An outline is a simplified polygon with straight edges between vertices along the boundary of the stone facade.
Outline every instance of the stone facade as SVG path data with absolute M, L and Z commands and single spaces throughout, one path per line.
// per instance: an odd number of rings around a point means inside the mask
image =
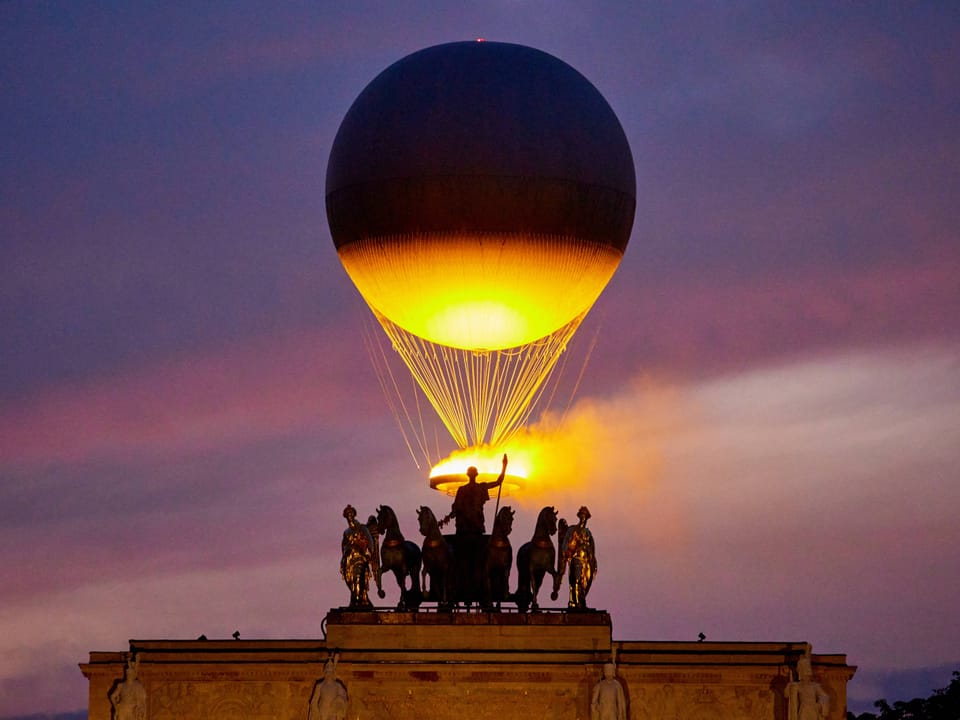
M 275 720 L 306 720 L 310 696 L 331 653 L 338 653 L 337 677 L 347 687 L 349 720 L 502 720 L 543 718 L 589 720 L 591 689 L 600 678 L 603 664 L 616 656 L 618 677 L 628 697 L 628 717 L 634 720 L 786 720 L 785 687 L 796 675 L 796 661 L 811 649 L 807 643 L 634 642 L 612 640 L 610 616 L 603 612 L 569 613 L 377 613 L 340 611 L 328 614 L 325 640 L 131 641 L 130 649 L 139 659 L 139 676 L 147 691 L 149 720 Z M 111 720 L 110 691 L 121 680 L 127 652 L 92 652 L 81 668 L 90 683 L 89 720 Z M 855 671 L 842 655 L 812 655 L 814 678 L 830 697 L 829 720 L 844 720 L 847 683 Z

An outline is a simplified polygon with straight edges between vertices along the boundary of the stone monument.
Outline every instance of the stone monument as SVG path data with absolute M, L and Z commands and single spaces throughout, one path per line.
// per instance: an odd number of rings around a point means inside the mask
M 348 719 L 375 720 L 529 720 L 536 718 L 583 720 L 591 717 L 594 691 L 611 656 L 617 656 L 616 678 L 625 693 L 627 720 L 787 720 L 790 708 L 788 685 L 797 677 L 798 660 L 809 655 L 813 680 L 829 700 L 826 720 L 845 720 L 846 684 L 855 672 L 842 655 L 815 654 L 805 642 L 653 642 L 612 640 L 610 615 L 600 611 L 591 613 L 377 612 L 332 609 L 325 639 L 283 640 L 132 640 L 147 701 L 146 720 L 299 720 L 324 716 L 310 706 L 333 648 L 339 649 L 335 678 L 344 684 Z M 113 720 L 110 689 L 123 675 L 127 652 L 93 652 L 81 668 L 89 683 L 89 720 Z

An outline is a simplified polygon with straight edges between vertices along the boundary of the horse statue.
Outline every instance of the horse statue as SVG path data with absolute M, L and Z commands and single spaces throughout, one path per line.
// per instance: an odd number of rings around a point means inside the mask
M 436 602 L 439 608 L 448 608 L 453 598 L 451 589 L 452 577 L 451 573 L 453 552 L 452 548 L 447 542 L 440 529 L 438 521 L 429 507 L 421 506 L 417 511 L 420 532 L 424 537 L 422 548 L 422 576 L 421 585 L 424 589 L 424 599 Z M 428 577 L 429 579 L 429 591 L 426 590 Z
M 383 537 L 379 574 L 389 571 L 394 572 L 400 591 L 400 600 L 397 606 L 398 610 L 417 610 L 422 599 L 420 586 L 421 552 L 415 543 L 405 540 L 402 534 L 394 511 L 388 505 L 382 505 L 377 508 L 377 524 Z M 411 579 L 409 590 L 406 582 L 407 578 Z
M 527 612 L 529 608 L 535 611 L 539 609 L 537 597 L 546 573 L 550 573 L 556 583 L 556 551 L 551 536 L 557 533 L 557 510 L 550 506 L 546 506 L 539 513 L 534 534 L 531 540 L 521 546 L 517 553 L 518 585 L 514 598 L 520 612 Z
M 487 547 L 484 564 L 483 578 L 484 586 L 484 602 L 487 607 L 495 607 L 499 610 L 501 602 L 509 599 L 509 576 L 512 568 L 513 558 L 512 547 L 508 537 L 512 530 L 514 512 L 511 507 L 506 506 L 500 509 L 494 521 L 493 528 Z

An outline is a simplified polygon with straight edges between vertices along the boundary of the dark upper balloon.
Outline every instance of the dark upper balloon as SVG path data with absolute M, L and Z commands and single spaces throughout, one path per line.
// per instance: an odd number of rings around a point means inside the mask
M 337 248 L 366 237 L 405 236 L 414 233 L 504 233 L 564 235 L 624 248 L 630 235 L 635 207 L 635 174 L 628 141 L 613 111 L 594 86 L 569 65 L 541 51 L 518 45 L 489 42 L 458 42 L 427 48 L 399 60 L 381 73 L 360 94 L 342 122 L 331 151 L 326 181 L 328 219 Z

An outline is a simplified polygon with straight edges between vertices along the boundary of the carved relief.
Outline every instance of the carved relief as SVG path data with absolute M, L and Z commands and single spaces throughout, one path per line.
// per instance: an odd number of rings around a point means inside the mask
M 719 717 L 725 720 L 774 720 L 774 699 L 769 689 L 752 686 L 719 686 L 666 684 L 662 686 L 640 686 L 631 688 L 630 697 L 631 719 L 636 720 L 714 720 Z
M 630 688 L 628 695 L 628 717 L 638 720 L 645 720 L 652 717 L 651 693 L 649 689 L 645 687 L 640 686 L 635 688 Z
M 276 720 L 303 720 L 303 709 L 296 700 L 302 696 L 302 692 L 294 692 L 290 684 L 262 681 L 249 682 L 171 682 L 160 685 L 150 697 L 150 720 L 192 720 L 200 717 L 210 720 Z
M 578 706 L 586 707 L 586 698 L 579 698 L 576 690 L 541 691 L 511 687 L 488 687 L 465 688 L 461 685 L 449 684 L 444 686 L 431 685 L 430 690 L 389 692 L 382 688 L 356 688 L 351 697 L 350 718 L 358 716 L 364 720 L 446 720 L 451 717 L 468 717 L 472 720 L 503 720 L 507 718 L 547 718 L 562 720 L 575 720 L 582 715 L 578 711 Z
M 740 716 L 745 718 L 770 719 L 774 718 L 775 707 L 773 693 L 768 688 L 745 687 L 736 687 L 735 692 L 736 705 Z

